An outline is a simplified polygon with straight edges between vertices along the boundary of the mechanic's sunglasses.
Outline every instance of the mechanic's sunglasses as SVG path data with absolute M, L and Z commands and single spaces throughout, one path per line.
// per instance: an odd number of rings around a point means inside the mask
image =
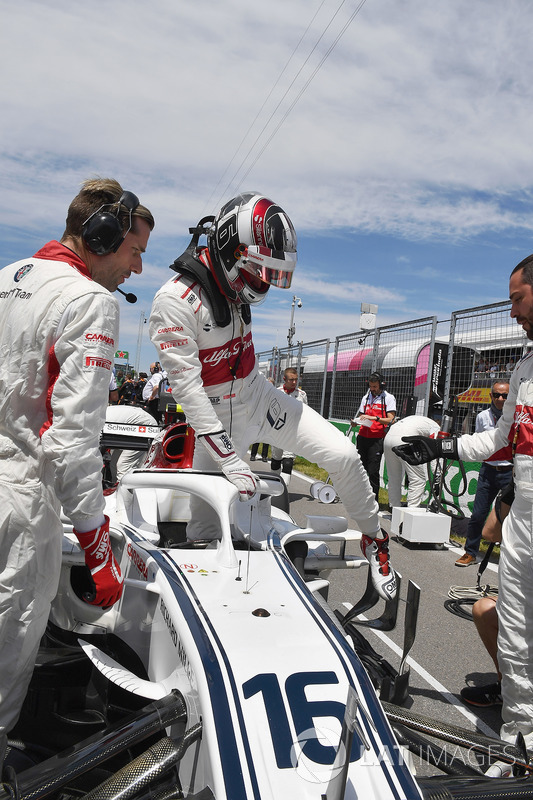
M 492 395 L 492 397 L 496 399 L 499 398 L 507 399 L 508 395 L 507 393 L 497 393 L 493 392 Z

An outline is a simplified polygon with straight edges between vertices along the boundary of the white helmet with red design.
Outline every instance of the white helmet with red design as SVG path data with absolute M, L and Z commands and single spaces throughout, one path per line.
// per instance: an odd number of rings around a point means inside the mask
M 240 303 L 257 303 L 263 301 L 271 284 L 285 289 L 290 287 L 293 273 L 297 260 L 296 246 L 297 242 L 296 234 L 291 221 L 283 209 L 272 201 L 255 192 L 247 192 L 239 195 L 225 204 L 215 219 L 211 228 L 207 231 L 208 247 L 214 274 L 221 289 L 228 299 Z

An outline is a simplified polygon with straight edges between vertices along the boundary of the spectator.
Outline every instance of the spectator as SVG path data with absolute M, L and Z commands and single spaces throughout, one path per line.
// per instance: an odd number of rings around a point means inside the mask
M 380 373 L 376 372 L 371 374 L 368 380 L 368 391 L 362 400 L 356 418 L 351 420 L 352 424 L 360 424 L 360 428 L 356 440 L 356 445 L 364 467 L 367 472 L 376 499 L 379 503 L 380 475 L 380 467 L 383 450 L 383 442 L 389 426 L 393 423 L 396 413 L 396 401 L 393 395 L 385 391 L 385 382 Z
M 0 531 L 0 766 L 3 760 L 7 734 L 18 718 L 59 579 L 63 530 L 60 508 L 73 525 L 94 583 L 94 605 L 109 607 L 120 598 L 123 580 L 109 544 L 109 520 L 103 514 L 102 461 L 98 443 L 109 395 L 111 371 L 118 332 L 118 305 L 111 293 L 132 273 L 142 273 L 142 259 L 153 224 L 153 217 L 131 192 L 124 192 L 118 182 L 107 178 L 86 181 L 68 209 L 65 231 L 60 242 L 52 240 L 32 256 L 0 270 L 0 454 Z
M 147 381 L 147 373 L 143 372 L 140 372 L 137 380 L 135 383 L 135 400 L 136 404 L 141 405 L 143 404 L 143 393 L 144 387 Z
M 280 472 L 285 484 L 289 486 L 291 476 L 294 463 L 294 459 L 296 454 L 273 446 L 271 457 L 271 470 Z M 307 395 L 302 389 L 298 387 L 298 371 L 292 367 L 287 367 L 284 372 L 284 381 L 279 390 L 299 401 L 307 404 Z
M 109 393 L 108 400 L 109 404 L 117 404 L 119 398 L 116 380 L 114 373 L 112 372 L 110 377 L 109 388 Z
M 513 466 L 511 460 L 511 448 L 508 444 L 506 447 L 490 456 L 480 467 L 472 514 L 469 520 L 465 545 L 465 552 L 454 564 L 459 567 L 465 567 L 476 563 L 483 527 L 489 513 L 492 504 L 498 492 L 510 482 Z M 491 388 L 491 406 L 477 414 L 475 431 L 479 432 L 493 429 L 501 417 L 504 404 L 509 392 L 509 384 L 501 381 L 495 381 Z
M 118 401 L 119 405 L 131 404 L 135 402 L 135 385 L 132 373 L 127 373 L 125 378 L 118 391 L 119 397 Z
M 261 459 L 264 463 L 268 463 L 268 455 L 269 447 L 268 443 L 261 443 L 257 442 L 252 444 L 250 454 L 250 461 L 254 462 L 256 460 L 259 449 L 261 446 Z
M 146 410 L 156 419 L 159 424 L 161 417 L 159 409 L 159 384 L 164 375 L 159 362 L 155 362 L 150 365 L 151 378 L 147 380 L 144 386 L 142 395 Z
M 388 480 L 388 500 L 390 508 L 401 506 L 402 488 L 406 472 L 408 481 L 407 506 L 411 508 L 420 506 L 427 481 L 427 467 L 423 465 L 412 466 L 407 464 L 393 452 L 393 447 L 402 444 L 402 436 L 417 434 L 432 436 L 440 430 L 438 423 L 428 417 L 419 415 L 412 415 L 397 421 L 390 428 L 384 440 L 384 454 Z

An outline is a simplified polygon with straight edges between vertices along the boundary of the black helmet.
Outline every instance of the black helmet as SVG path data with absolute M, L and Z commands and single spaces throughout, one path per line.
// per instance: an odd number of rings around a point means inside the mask
M 284 211 L 272 201 L 255 192 L 247 192 L 239 195 L 225 204 L 215 219 L 211 228 L 207 231 L 208 247 L 214 274 L 223 292 L 230 300 L 243 303 L 257 303 L 264 299 L 270 285 L 289 289 L 297 259 L 296 249 L 297 239 L 292 222 Z

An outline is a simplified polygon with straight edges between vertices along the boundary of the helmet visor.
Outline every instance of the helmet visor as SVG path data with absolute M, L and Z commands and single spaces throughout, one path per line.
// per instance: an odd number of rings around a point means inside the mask
M 239 262 L 239 267 L 260 279 L 264 283 L 282 288 L 290 288 L 292 280 L 292 276 L 297 262 L 297 252 L 276 251 L 268 248 L 255 245 L 251 245 L 246 248 Z

